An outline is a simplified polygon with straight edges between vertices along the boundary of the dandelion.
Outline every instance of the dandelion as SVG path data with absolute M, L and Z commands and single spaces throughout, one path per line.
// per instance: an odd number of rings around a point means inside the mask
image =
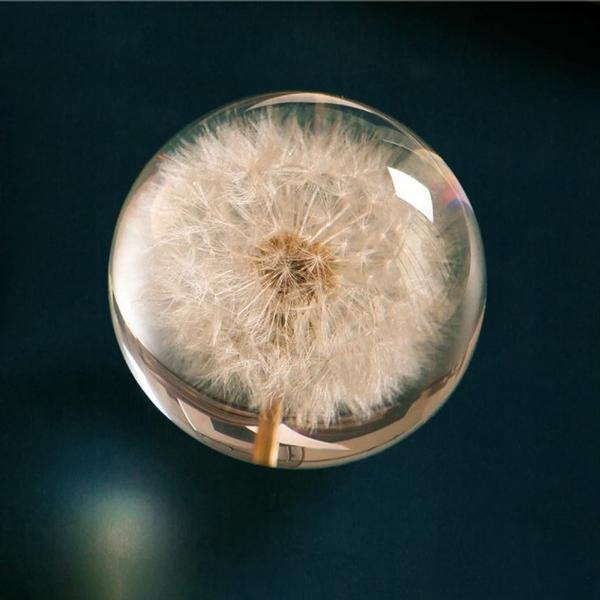
M 440 226 L 395 193 L 388 167 L 402 169 L 398 148 L 385 142 L 376 128 L 357 127 L 351 117 L 343 116 L 310 124 L 295 116 L 265 111 L 249 112 L 233 121 L 202 130 L 161 161 L 153 194 L 153 245 L 149 252 L 151 271 L 141 297 L 161 333 L 161 359 L 193 386 L 230 404 L 261 413 L 276 412 L 295 427 L 306 430 L 329 426 L 346 414 L 362 420 L 390 404 L 399 393 L 418 382 L 439 351 L 455 305 L 451 295 L 453 240 L 442 235 Z

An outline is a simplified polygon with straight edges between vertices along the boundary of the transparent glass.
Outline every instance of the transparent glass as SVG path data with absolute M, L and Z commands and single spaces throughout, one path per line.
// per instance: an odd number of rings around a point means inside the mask
M 119 215 L 109 263 L 110 304 L 116 336 L 129 368 L 150 400 L 179 427 L 214 450 L 251 462 L 261 415 L 277 406 L 282 418 L 276 424 L 275 466 L 291 468 L 325 467 L 363 458 L 406 437 L 433 415 L 453 391 L 467 367 L 481 327 L 485 302 L 485 269 L 481 239 L 473 210 L 459 182 L 440 157 L 404 125 L 364 104 L 320 93 L 288 92 L 245 99 L 219 109 L 183 128 L 150 160 L 134 184 Z

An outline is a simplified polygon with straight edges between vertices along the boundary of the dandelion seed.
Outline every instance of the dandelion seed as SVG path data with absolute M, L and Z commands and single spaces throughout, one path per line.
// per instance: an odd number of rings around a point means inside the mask
M 392 401 L 396 395 L 419 380 L 443 341 L 441 333 L 456 307 L 456 299 L 446 293 L 453 273 L 447 262 L 452 252 L 435 227 L 408 203 L 397 200 L 387 167 L 397 165 L 398 147 L 384 142 L 375 130 L 360 133 L 342 118 L 317 128 L 306 127 L 293 117 L 282 120 L 262 111 L 211 130 L 203 130 L 173 153 L 160 156 L 158 182 L 153 190 L 154 240 L 147 253 L 152 270 L 139 296 L 160 330 L 165 363 L 195 386 L 221 399 L 262 413 L 273 406 L 274 394 L 280 398 L 282 417 L 305 429 L 332 424 L 344 413 L 363 419 Z

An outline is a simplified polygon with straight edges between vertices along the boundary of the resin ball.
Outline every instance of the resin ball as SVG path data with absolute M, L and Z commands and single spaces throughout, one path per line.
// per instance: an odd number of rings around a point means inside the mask
M 116 334 L 127 363 L 143 390 L 163 413 L 192 436 L 226 454 L 265 465 L 296 468 L 329 466 L 361 458 L 400 440 L 426 421 L 452 392 L 466 368 L 480 329 L 485 304 L 485 270 L 478 226 L 467 197 L 446 163 L 407 128 L 367 105 L 319 93 L 281 93 L 252 98 L 226 106 L 184 128 L 150 160 L 131 190 L 117 222 L 109 269 L 110 301 Z

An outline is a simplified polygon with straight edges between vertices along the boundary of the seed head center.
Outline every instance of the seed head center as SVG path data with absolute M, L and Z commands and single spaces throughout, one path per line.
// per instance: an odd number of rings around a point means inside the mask
M 275 290 L 278 300 L 288 302 L 295 305 L 308 305 L 332 289 L 335 283 L 335 273 L 333 267 L 334 259 L 326 246 L 317 242 L 310 241 L 294 233 L 282 233 L 274 236 L 259 245 L 257 249 L 256 265 L 262 284 Z

